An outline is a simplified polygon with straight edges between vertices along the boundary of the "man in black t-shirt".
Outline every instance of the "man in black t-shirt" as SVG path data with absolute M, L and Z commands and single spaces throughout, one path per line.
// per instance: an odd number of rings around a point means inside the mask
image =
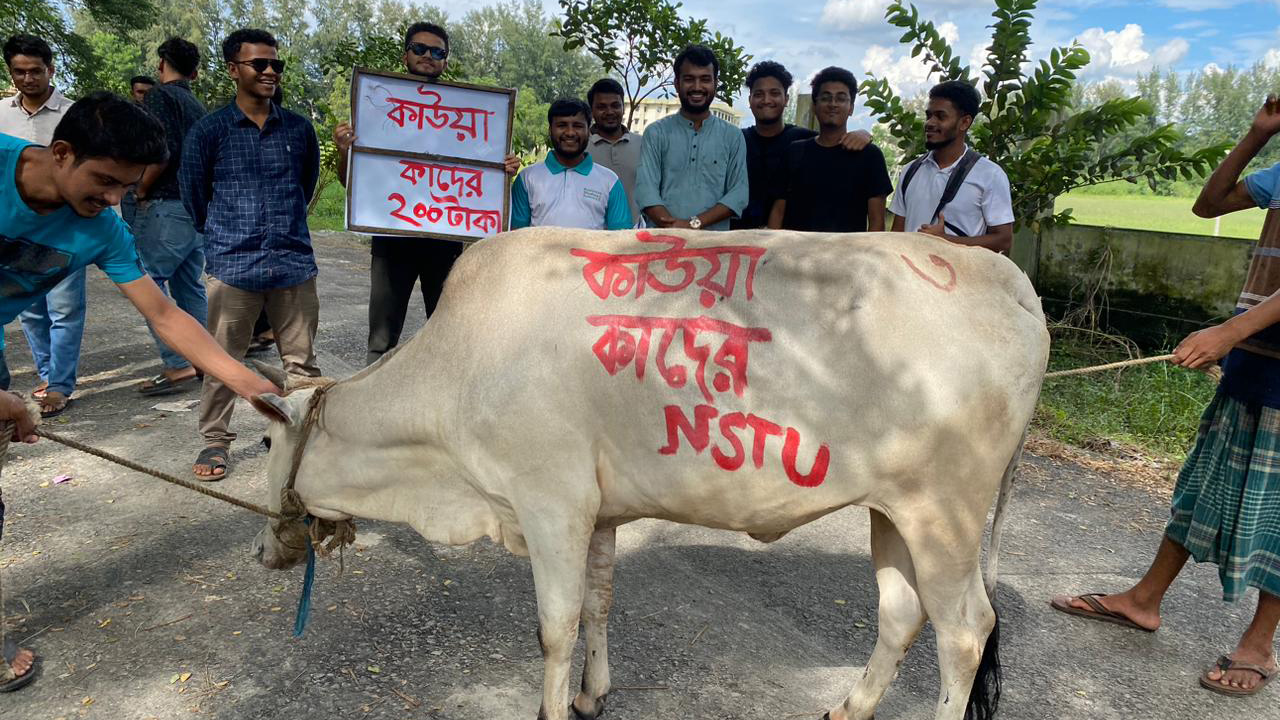
M 841 146 L 847 121 L 852 114 L 857 85 L 852 73 L 842 68 L 828 67 L 817 74 L 812 82 L 813 110 L 820 126 L 818 137 L 793 142 L 787 149 L 787 168 L 777 175 L 776 196 L 769 218 L 768 227 L 820 232 L 885 231 L 886 198 L 892 188 L 882 151 L 872 143 L 857 152 L 849 152 Z
M 743 86 L 748 90 L 749 105 L 756 124 L 743 130 L 747 151 L 747 166 L 750 191 L 748 204 L 739 218 L 731 219 L 731 229 L 761 228 L 765 226 L 778 189 L 776 178 L 786 170 L 787 149 L 793 142 L 814 137 L 818 134 L 811 130 L 783 122 L 782 118 L 789 101 L 788 93 L 794 78 L 783 65 L 772 61 L 763 61 L 752 67 Z M 848 150 L 859 151 L 870 142 L 870 134 L 861 130 L 842 135 L 841 145 Z

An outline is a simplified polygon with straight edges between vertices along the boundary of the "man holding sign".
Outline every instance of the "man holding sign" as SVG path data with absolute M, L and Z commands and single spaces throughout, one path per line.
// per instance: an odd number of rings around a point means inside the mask
M 414 284 L 420 280 L 425 312 L 429 318 L 439 299 L 444 282 L 453 264 L 465 246 L 459 241 L 374 235 L 372 239 L 367 364 L 371 364 L 398 344 Z M 407 72 L 428 82 L 436 82 L 447 69 L 449 50 L 448 34 L 443 28 L 432 23 L 420 22 L 410 26 L 406 33 L 403 60 Z M 357 138 L 352 125 L 344 122 L 334 129 L 333 138 L 338 150 L 338 179 L 346 187 L 348 179 L 349 153 Z M 506 173 L 513 176 L 520 170 L 520 159 L 513 154 L 507 154 L 504 160 Z

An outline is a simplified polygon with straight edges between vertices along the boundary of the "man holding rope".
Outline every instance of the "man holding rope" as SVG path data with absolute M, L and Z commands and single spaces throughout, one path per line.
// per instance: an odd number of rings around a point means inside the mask
M 1180 474 L 1172 498 L 1172 516 L 1152 566 L 1135 586 L 1121 593 L 1054 597 L 1050 605 L 1062 612 L 1151 632 L 1161 625 L 1160 607 L 1163 597 L 1189 557 L 1217 564 L 1226 602 L 1237 601 L 1249 585 L 1260 590 L 1256 614 L 1234 650 L 1199 675 L 1202 687 L 1229 696 L 1253 696 L 1278 674 L 1273 642 L 1280 617 L 1280 164 L 1239 179 L 1246 166 L 1280 130 L 1280 101 L 1272 94 L 1258 112 L 1248 132 L 1210 177 L 1192 208 L 1197 215 L 1208 218 L 1256 206 L 1269 210 L 1234 317 L 1219 325 L 1191 334 L 1175 349 L 1173 363 L 1190 368 L 1204 368 L 1223 358 L 1223 377 L 1216 395 L 1204 413 L 1196 442 Z
M 98 91 L 73 104 L 54 130 L 51 145 L 43 147 L 0 133 L 0 324 L 7 323 L 69 275 L 92 263 L 98 265 L 118 286 L 168 346 L 245 397 L 280 392 L 278 388 L 226 354 L 195 319 L 178 309 L 143 271 L 127 226 L 110 208 L 140 180 L 146 166 L 167 160 L 163 126 L 143 109 L 113 94 Z M 24 403 L 18 397 L 0 392 L 0 471 L 9 438 L 34 443 L 33 422 Z M 28 684 L 34 676 L 34 655 L 8 639 L 1 640 L 4 661 L 0 664 L 0 692 L 13 691 Z M 3 601 L 0 594 L 0 634 L 3 639 Z M 0 530 L 3 522 L 3 506 L 0 502 Z

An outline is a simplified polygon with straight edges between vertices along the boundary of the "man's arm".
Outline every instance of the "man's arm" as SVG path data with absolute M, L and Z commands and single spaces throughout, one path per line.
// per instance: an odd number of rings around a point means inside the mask
M 355 137 L 352 125 L 348 123 L 341 123 L 333 129 L 333 140 L 337 149 L 337 179 L 342 186 L 346 188 L 348 171 L 350 149 L 354 143 Z
M 932 225 L 921 226 L 918 231 L 924 233 L 933 235 L 958 244 L 982 247 L 1001 253 L 1007 254 L 1011 249 L 1013 236 L 1012 223 L 990 226 L 987 233 L 982 235 L 969 237 L 961 237 L 948 234 L 945 225 L 945 213 L 940 212 L 936 223 Z M 900 224 L 895 221 L 895 228 Z
M 646 129 L 641 146 L 641 157 L 636 173 L 635 188 L 637 204 L 657 227 L 670 227 L 675 219 L 665 206 L 659 191 L 662 168 L 662 152 L 659 146 L 658 134 L 655 126 Z
M 1208 366 L 1227 354 L 1233 347 L 1261 330 L 1280 322 L 1280 290 L 1261 303 L 1221 324 L 1192 333 L 1180 343 L 1174 351 L 1173 364 L 1194 369 Z
M 867 230 L 870 232 L 881 232 L 885 230 L 886 196 L 868 197 L 867 206 Z
M 846 133 L 841 140 L 840 144 L 845 150 L 852 151 L 860 151 L 872 142 L 872 136 L 868 131 L 859 129 Z
M 182 145 L 178 139 L 181 135 L 175 114 L 164 106 L 166 100 L 161 93 L 148 93 L 144 100 L 143 105 L 153 116 L 160 120 L 165 132 L 168 155 L 167 161 L 148 166 L 137 186 L 135 193 L 138 200 L 145 200 L 149 195 L 152 187 L 172 161 L 181 157 Z
M 746 157 L 746 146 L 743 134 L 735 129 L 731 137 L 730 147 L 727 159 L 726 182 L 723 194 L 715 206 L 698 214 L 704 225 L 711 225 L 735 217 L 739 217 L 749 202 L 749 184 Z
M 905 218 L 902 216 L 894 214 L 891 230 L 893 232 L 905 232 Z
M 15 425 L 14 432 L 10 439 L 27 443 L 33 443 L 37 441 L 34 431 L 39 419 L 38 410 L 35 415 L 22 397 L 14 393 L 6 392 L 0 392 L 0 421 L 13 421 Z
M 511 209 L 510 228 L 514 230 L 527 227 L 531 224 L 531 209 L 523 174 L 520 174 L 512 184 L 511 199 Z
M 1263 105 L 1256 114 L 1249 130 L 1211 175 L 1201 191 L 1192 209 L 1198 217 L 1211 218 L 1240 210 L 1256 207 L 1258 203 L 1245 183 L 1239 180 L 1240 175 L 1248 164 L 1280 129 L 1280 102 L 1275 95 L 1269 95 Z
M 785 216 L 786 201 L 785 197 L 776 199 L 770 211 L 766 225 L 770 229 L 781 229 L 783 220 Z
M 154 280 L 146 275 L 136 280 L 117 285 L 124 294 L 150 323 L 162 340 L 172 349 L 189 360 L 193 365 L 221 381 L 238 394 L 247 398 L 266 393 L 281 394 L 280 390 L 271 382 L 251 371 L 246 366 L 230 357 L 195 319 L 175 306 L 159 289 Z
M 609 230 L 624 230 L 633 227 L 633 222 L 631 218 L 630 204 L 621 180 L 615 180 L 610 190 L 606 208 L 605 221 L 605 228 Z
M 187 137 L 184 143 L 182 159 L 179 169 L 179 181 L 181 194 L 185 208 L 192 219 L 194 228 L 199 232 L 204 233 L 211 191 L 209 180 L 211 173 L 206 164 L 209 160 L 206 137 L 207 133 L 201 129 L 201 124 L 197 123 Z

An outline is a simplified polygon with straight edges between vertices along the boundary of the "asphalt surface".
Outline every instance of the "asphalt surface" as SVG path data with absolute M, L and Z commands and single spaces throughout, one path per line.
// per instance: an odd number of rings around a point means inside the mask
M 45 441 L 13 448 L 2 479 L 8 514 L 0 556 L 11 633 L 39 652 L 42 675 L 27 690 L 0 697 L 3 718 L 379 718 L 534 719 L 542 675 L 529 562 L 487 542 L 459 548 L 430 545 L 406 527 L 365 521 L 340 577 L 336 561 L 320 563 L 310 625 L 301 639 L 290 636 L 303 571 L 269 572 L 251 559 L 248 546 L 261 521 L 248 513 Z M 659 718 L 816 719 L 845 697 L 874 646 L 876 593 L 868 550 L 867 511 L 850 507 L 765 545 L 736 534 L 647 520 L 621 528 L 611 631 L 614 688 L 605 717 L 620 720 Z M 1011 507 L 999 589 L 1005 685 L 999 718 L 1280 718 L 1280 688 L 1240 701 L 1198 689 L 1197 673 L 1233 645 L 1252 613 L 1256 592 L 1237 605 L 1223 604 L 1214 567 L 1189 566 L 1166 600 L 1164 628 L 1152 635 L 1063 616 L 1046 606 L 1053 593 L 1121 589 L 1141 574 L 1155 550 L 1166 513 L 1168 491 L 1050 459 L 1027 457 Z M 94 268 L 80 384 L 73 407 L 50 427 L 84 441 L 184 476 L 200 448 L 195 413 L 152 410 L 157 402 L 196 399 L 197 389 L 168 398 L 142 398 L 132 386 L 160 368 L 149 337 L 137 314 Z M 320 363 L 326 374 L 342 377 L 360 366 L 365 352 L 369 252 L 345 235 L 325 235 L 316 239 L 321 271 Z M 938 672 L 932 633 L 926 628 L 886 696 L 877 718 L 932 718 Z M 232 422 L 242 438 L 232 447 L 232 473 L 218 488 L 264 503 L 262 419 L 241 401 Z M 17 391 L 37 383 L 16 322 L 5 334 Z M 420 300 L 414 298 L 407 333 L 422 325 Z

